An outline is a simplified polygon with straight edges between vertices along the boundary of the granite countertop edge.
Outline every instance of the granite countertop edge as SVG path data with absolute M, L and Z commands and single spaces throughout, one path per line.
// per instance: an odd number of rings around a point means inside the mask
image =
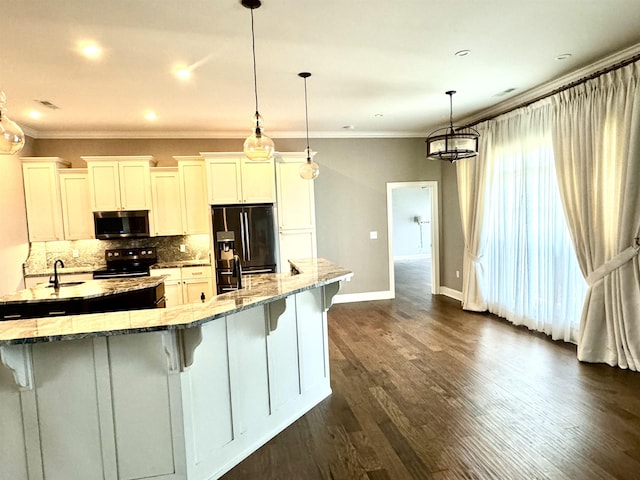
M 249 278 L 251 285 L 240 290 L 215 296 L 205 303 L 181 305 L 160 309 L 153 309 L 17 320 L 0 321 L 0 346 L 9 345 L 18 345 L 78 339 L 89 337 L 101 337 L 160 331 L 170 331 L 197 327 L 222 317 L 279 300 L 291 295 L 345 280 L 353 276 L 353 272 L 323 259 L 307 259 L 290 261 L 293 268 L 299 273 L 295 275 L 288 273 L 254 275 Z

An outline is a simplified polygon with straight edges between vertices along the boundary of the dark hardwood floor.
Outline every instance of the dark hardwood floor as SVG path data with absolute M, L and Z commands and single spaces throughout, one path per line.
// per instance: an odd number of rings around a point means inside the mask
M 224 476 L 225 480 L 245 479 L 572 479 L 640 479 L 640 374 L 600 365 L 580 364 L 576 359 L 575 346 L 556 342 L 490 315 L 463 312 L 458 301 L 425 293 L 429 289 L 417 285 L 424 270 L 396 267 L 397 296 L 396 300 L 334 305 L 328 312 L 332 395 Z

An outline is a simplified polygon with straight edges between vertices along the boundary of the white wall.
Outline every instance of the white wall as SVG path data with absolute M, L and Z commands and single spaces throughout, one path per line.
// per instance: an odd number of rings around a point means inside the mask
M 22 265 L 28 255 L 28 238 L 21 163 L 18 155 L 10 155 L 0 154 L 0 295 L 11 293 L 23 288 Z M 24 155 L 24 151 L 19 154 Z
M 393 189 L 392 198 L 393 220 L 393 259 L 430 255 L 431 249 L 431 206 L 430 189 L 410 186 Z M 424 223 L 419 224 L 415 221 L 415 217 L 422 217 Z

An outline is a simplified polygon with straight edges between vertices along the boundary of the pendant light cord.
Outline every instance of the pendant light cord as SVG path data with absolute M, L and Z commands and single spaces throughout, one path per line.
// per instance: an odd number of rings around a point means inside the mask
M 305 103 L 305 111 L 306 129 L 307 151 L 307 160 L 310 161 L 310 155 L 309 136 L 309 132 L 308 111 L 307 90 L 307 79 L 308 78 L 304 77 L 304 81 Z
M 257 79 L 256 56 L 255 46 L 255 42 L 254 21 L 253 9 L 250 9 L 251 13 L 251 24 L 252 44 L 253 66 L 254 86 L 254 90 L 256 113 L 256 128 L 259 128 L 259 115 L 258 102 Z

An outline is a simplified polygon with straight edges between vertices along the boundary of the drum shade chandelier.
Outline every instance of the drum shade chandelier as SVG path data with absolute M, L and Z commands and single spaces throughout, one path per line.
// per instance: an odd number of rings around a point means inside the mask
M 255 41 L 254 20 L 253 11 L 261 6 L 261 0 L 241 0 L 240 3 L 251 11 L 251 25 L 252 45 L 253 67 L 255 105 L 255 114 L 253 118 L 255 125 L 253 128 L 253 133 L 244 141 L 244 154 L 251 160 L 259 160 L 272 159 L 275 148 L 273 140 L 262 132 L 262 118 L 259 112 L 258 105 L 257 74 L 256 64 Z
M 309 143 L 309 130 L 308 113 L 307 90 L 307 78 L 311 76 L 311 73 L 307 72 L 302 72 L 297 75 L 304 79 L 305 107 L 306 136 L 307 144 L 305 151 L 307 157 L 305 163 L 300 167 L 299 172 L 301 178 L 309 180 L 313 180 L 319 176 L 319 167 L 317 163 L 312 160 L 312 152 Z
M 433 131 L 428 137 L 426 141 L 426 156 L 430 159 L 437 159 L 452 162 L 463 159 L 474 157 L 478 155 L 478 148 L 479 132 L 473 128 L 467 127 L 457 127 L 453 125 L 452 108 L 452 97 L 456 92 L 452 90 L 446 92 L 450 99 L 450 126 Z
M 25 143 L 25 137 L 21 128 L 6 115 L 6 110 L 5 106 L 6 102 L 6 96 L 4 91 L 0 91 L 0 154 L 14 154 L 19 152 L 23 147 Z

